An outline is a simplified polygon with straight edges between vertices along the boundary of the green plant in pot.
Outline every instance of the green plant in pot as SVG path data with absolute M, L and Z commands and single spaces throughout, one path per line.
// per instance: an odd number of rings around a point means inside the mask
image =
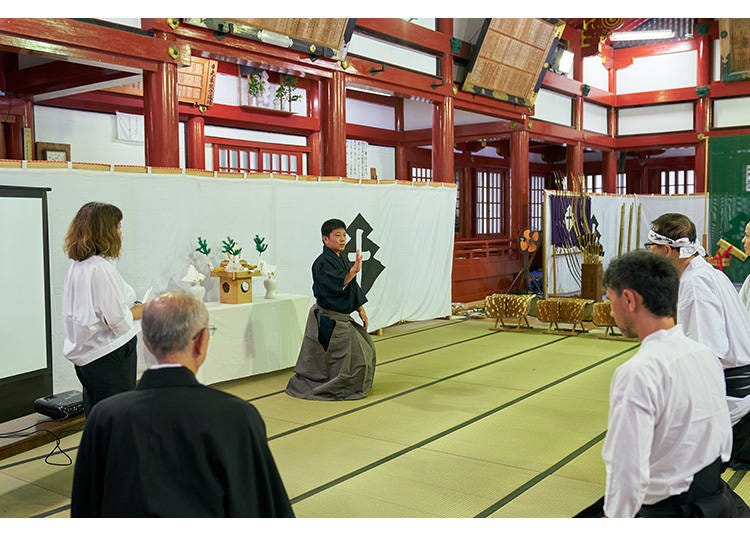
M 251 73 L 246 76 L 248 84 L 248 93 L 250 105 L 254 106 L 258 106 L 259 101 L 266 88 L 266 84 L 267 76 L 264 77 L 264 71 L 259 69 L 254 69 Z
M 297 86 L 297 78 L 289 75 L 282 75 L 279 86 L 276 91 L 275 95 L 279 102 L 282 110 L 291 111 L 292 106 L 292 102 L 299 100 L 302 96 L 295 93 Z

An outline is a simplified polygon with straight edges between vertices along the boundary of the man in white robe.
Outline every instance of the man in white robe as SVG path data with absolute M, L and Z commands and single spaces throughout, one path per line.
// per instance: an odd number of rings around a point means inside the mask
M 750 314 L 741 301 L 733 284 L 724 272 L 713 267 L 705 259 L 705 249 L 697 242 L 695 226 L 692 221 L 682 214 L 667 213 L 654 220 L 648 236 L 648 250 L 669 259 L 680 273 L 680 284 L 676 320 L 687 336 L 709 347 L 719 360 L 724 370 L 728 404 L 733 430 L 733 446 L 731 466 L 740 469 L 747 469 L 750 465 Z
M 721 366 L 709 348 L 687 337 L 674 320 L 680 278 L 674 266 L 665 259 L 641 250 L 629 253 L 611 262 L 602 278 L 616 323 L 626 336 L 639 338 L 641 346 L 632 358 L 616 369 L 611 382 L 608 427 L 602 454 L 606 469 L 605 497 L 576 517 L 750 517 L 750 509 L 721 479 L 722 465 L 730 457 L 732 436 Z

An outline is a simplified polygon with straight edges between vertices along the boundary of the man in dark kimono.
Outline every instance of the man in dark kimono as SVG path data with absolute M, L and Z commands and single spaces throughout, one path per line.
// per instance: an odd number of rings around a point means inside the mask
M 350 400 L 364 398 L 372 386 L 375 368 L 375 347 L 367 331 L 368 321 L 364 306 L 368 299 L 355 279 L 362 266 L 362 255 L 358 250 L 353 266 L 344 258 L 343 253 L 347 241 L 346 226 L 342 220 L 332 219 L 323 223 L 321 230 L 324 245 L 323 252 L 312 264 L 313 292 L 317 303 L 312 306 L 309 313 L 302 345 L 295 368 L 295 374 L 288 383 L 286 393 L 299 398 L 323 400 Z M 350 317 L 356 310 L 362 322 L 361 326 Z
M 186 291 L 165 293 L 145 305 L 142 320 L 144 342 L 159 363 L 144 373 L 135 390 L 113 396 L 96 405 L 87 419 L 75 466 L 71 502 L 71 517 L 295 517 L 267 442 L 265 425 L 257 410 L 244 400 L 200 384 L 194 376 L 205 359 L 209 340 L 208 312 L 202 302 Z

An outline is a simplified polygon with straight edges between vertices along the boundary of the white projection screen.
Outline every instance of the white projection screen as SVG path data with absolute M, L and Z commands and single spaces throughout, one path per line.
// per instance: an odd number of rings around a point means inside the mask
M 0 185 L 0 234 L 3 246 L 0 256 L 0 292 L 4 306 L 0 308 L 0 339 L 2 343 L 0 356 L 0 422 L 23 415 L 33 413 L 33 402 L 36 398 L 51 394 L 51 346 L 49 264 L 46 188 L 32 188 Z

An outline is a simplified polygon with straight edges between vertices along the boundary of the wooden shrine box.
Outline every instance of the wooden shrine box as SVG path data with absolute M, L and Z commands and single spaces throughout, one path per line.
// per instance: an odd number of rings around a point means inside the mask
M 259 271 L 226 272 L 221 268 L 211 270 L 211 275 L 219 278 L 219 303 L 232 304 L 252 303 L 252 277 L 262 275 Z
M 582 298 L 592 300 L 596 302 L 601 302 L 604 291 L 602 286 L 603 268 L 601 263 L 592 264 L 586 263 L 582 263 L 582 287 L 581 296 Z

